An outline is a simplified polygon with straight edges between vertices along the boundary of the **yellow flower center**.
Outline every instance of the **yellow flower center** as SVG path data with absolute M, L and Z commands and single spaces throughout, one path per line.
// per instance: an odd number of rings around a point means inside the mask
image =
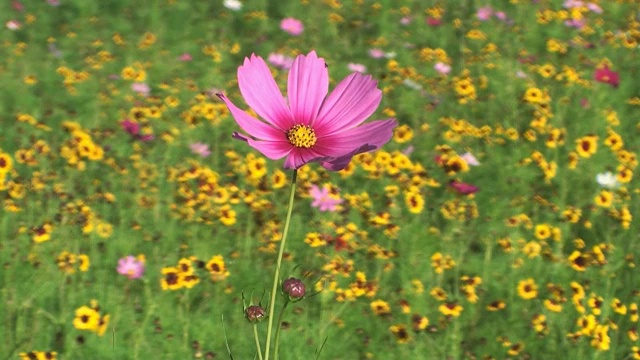
M 316 134 L 312 128 L 306 125 L 298 124 L 289 129 L 286 134 L 289 141 L 292 145 L 298 148 L 310 148 L 314 146 L 317 140 Z

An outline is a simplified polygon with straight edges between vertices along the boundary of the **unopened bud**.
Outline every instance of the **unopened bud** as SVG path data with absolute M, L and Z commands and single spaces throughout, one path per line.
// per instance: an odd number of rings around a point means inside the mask
M 245 317 L 249 322 L 253 323 L 257 323 L 264 319 L 264 318 L 266 314 L 265 310 L 260 306 L 258 305 L 251 305 L 245 309 Z
M 301 280 L 294 278 L 289 278 L 283 282 L 282 286 L 282 290 L 285 296 L 287 296 L 290 300 L 294 301 L 302 299 L 306 293 L 306 288 L 304 284 Z

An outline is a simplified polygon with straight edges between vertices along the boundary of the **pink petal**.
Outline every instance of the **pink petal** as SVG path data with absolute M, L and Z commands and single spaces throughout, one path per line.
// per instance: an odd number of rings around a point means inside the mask
M 284 167 L 286 169 L 297 169 L 310 162 L 317 161 L 325 157 L 310 149 L 302 148 L 293 148 L 285 160 Z
M 320 134 L 328 134 L 352 128 L 362 123 L 375 112 L 382 98 L 382 91 L 377 88 L 377 82 L 369 75 L 365 76 L 358 73 L 353 73 L 341 81 L 327 98 L 320 110 L 314 129 Z
M 289 104 L 295 123 L 309 125 L 315 120 L 323 101 L 327 95 L 329 79 L 328 73 L 325 62 L 322 58 L 318 58 L 315 51 L 311 51 L 307 56 L 299 55 L 294 61 L 289 72 L 288 81 L 288 89 L 287 91 Z
M 247 138 L 246 140 L 249 145 L 257 150 L 261 153 L 266 157 L 272 160 L 276 160 L 281 158 L 287 155 L 292 151 L 293 147 L 288 141 L 260 141 Z
M 374 148 L 366 151 L 370 151 L 380 147 L 390 140 L 393 135 L 393 129 L 397 124 L 396 119 L 386 119 L 367 123 L 349 130 L 318 138 L 317 142 L 314 146 L 314 151 L 325 156 L 334 157 L 339 157 L 349 153 L 356 149 L 360 148 L 364 145 L 369 145 Z
M 268 125 L 256 119 L 234 105 L 225 95 L 218 93 L 217 95 L 227 106 L 235 120 L 242 129 L 250 135 L 256 138 L 265 140 L 278 141 L 286 140 L 285 132 Z
M 275 126 L 283 130 L 287 130 L 294 125 L 291 113 L 269 69 L 264 60 L 260 57 L 252 54 L 251 59 L 245 58 L 244 64 L 238 68 L 238 83 L 241 93 L 249 107 L 253 109 L 259 116 Z

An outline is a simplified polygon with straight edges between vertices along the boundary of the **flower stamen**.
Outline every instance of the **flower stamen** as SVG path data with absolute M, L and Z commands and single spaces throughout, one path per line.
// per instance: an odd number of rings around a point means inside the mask
M 314 146 L 317 140 L 316 135 L 314 131 L 311 127 L 306 125 L 298 124 L 289 129 L 286 133 L 287 138 L 292 145 L 298 148 L 310 148 Z

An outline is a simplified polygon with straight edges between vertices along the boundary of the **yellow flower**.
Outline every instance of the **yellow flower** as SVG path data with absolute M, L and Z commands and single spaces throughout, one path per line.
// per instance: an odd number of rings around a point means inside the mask
M 0 175 L 3 175 L 9 173 L 13 168 L 13 161 L 10 155 L 6 153 L 0 152 Z
M 391 309 L 389 305 L 386 301 L 382 300 L 376 300 L 370 303 L 371 310 L 375 313 L 374 314 L 378 316 L 391 314 Z
M 583 137 L 576 140 L 576 151 L 579 156 L 583 158 L 588 158 L 597 152 L 598 142 L 597 144 L 598 136 L 594 135 L 588 135 Z
M 73 321 L 74 327 L 79 330 L 88 330 L 93 331 L 98 328 L 100 320 L 100 314 L 94 309 L 87 306 L 83 306 L 75 310 L 75 317 Z
M 180 272 L 178 268 L 174 267 L 166 267 L 161 270 L 163 276 L 160 281 L 161 282 L 161 286 L 163 290 L 177 290 L 183 287 L 182 281 L 182 277 L 180 276 Z
M 206 269 L 209 271 L 212 282 L 216 282 L 221 281 L 227 278 L 231 273 L 225 268 L 224 258 L 220 255 L 216 255 L 211 258 L 206 265 Z
M 401 125 L 395 128 L 393 138 L 395 142 L 400 143 L 405 143 L 409 141 L 413 138 L 413 130 L 407 125 Z
M 398 324 L 400 325 L 396 325 L 390 326 L 389 330 L 393 333 L 396 339 L 397 343 L 401 344 L 405 344 L 409 342 L 411 339 L 411 337 L 405 326 L 402 324 Z
M 460 316 L 461 312 L 463 311 L 463 307 L 455 302 L 447 302 L 442 304 L 438 307 L 438 309 L 442 315 L 447 316 L 456 317 Z
M 535 282 L 533 278 L 528 278 L 520 281 L 517 288 L 518 294 L 522 299 L 528 300 L 536 298 L 538 294 L 538 287 Z

